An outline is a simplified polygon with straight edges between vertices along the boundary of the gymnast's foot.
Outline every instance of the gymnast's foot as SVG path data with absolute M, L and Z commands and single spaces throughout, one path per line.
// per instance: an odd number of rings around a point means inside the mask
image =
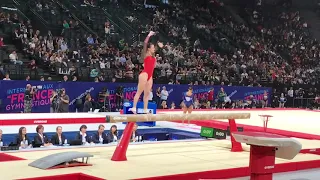
M 144 114 L 151 114 L 151 111 L 150 113 L 148 109 L 144 109 Z
M 134 114 L 136 114 L 136 107 L 133 107 L 128 110 L 129 111 L 130 111 Z

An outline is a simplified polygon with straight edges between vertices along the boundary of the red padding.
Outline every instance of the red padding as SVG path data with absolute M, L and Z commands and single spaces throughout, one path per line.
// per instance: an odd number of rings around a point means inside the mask
M 8 120 L 1 120 L 0 118 L 0 125 L 5 126 L 29 125 L 34 125 L 41 124 L 45 125 L 46 124 L 79 124 L 98 123 L 104 123 L 106 122 L 105 117 L 100 117 L 82 118 L 52 118 L 48 117 L 48 118 L 44 120 L 42 119 L 26 119 Z
M 25 159 L 11 155 L 9 155 L 4 153 L 0 153 L 0 162 L 16 161 L 19 160 L 27 160 Z
M 303 149 L 299 152 L 302 153 L 307 154 L 311 154 L 320 155 L 320 148 L 316 148 L 312 149 Z
M 50 176 L 38 177 L 31 178 L 19 179 L 20 180 L 104 180 L 104 179 L 80 173 L 75 173 L 71 174 L 57 175 Z
M 136 179 L 137 180 L 183 180 L 187 179 L 189 180 L 210 179 L 220 179 L 245 177 L 250 175 L 250 171 L 249 167 L 241 167 L 239 168 L 235 168 L 219 170 L 207 171 L 182 174 L 169 175 L 165 176 L 152 177 Z M 291 162 L 279 164 L 276 164 L 274 169 L 274 173 L 280 173 L 292 171 L 296 171 L 310 169 L 316 168 L 320 167 L 320 160 L 310 160 L 312 161 Z

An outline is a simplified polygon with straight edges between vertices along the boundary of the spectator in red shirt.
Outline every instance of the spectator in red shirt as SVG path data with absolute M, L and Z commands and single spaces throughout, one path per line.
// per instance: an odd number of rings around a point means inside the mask
M 0 39 L 0 48 L 4 46 L 3 38 L 1 36 Z
M 211 88 L 209 92 L 208 93 L 208 100 L 212 106 L 213 104 L 214 106 L 214 88 Z
M 32 70 L 36 70 L 37 68 L 37 66 L 35 60 L 31 60 L 31 61 L 28 65 L 28 67 Z
M 317 95 L 315 98 L 315 102 L 319 105 L 320 105 L 320 95 Z

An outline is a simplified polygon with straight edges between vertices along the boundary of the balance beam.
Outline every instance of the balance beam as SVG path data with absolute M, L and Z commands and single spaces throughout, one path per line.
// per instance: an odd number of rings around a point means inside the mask
M 107 115 L 106 118 L 106 122 L 109 123 L 130 122 L 138 122 L 159 121 L 171 121 L 186 120 L 190 121 L 191 120 L 215 120 L 236 119 L 250 119 L 250 113 L 228 113 L 224 114 L 220 113 L 215 113 L 195 114 L 190 114 L 177 113 L 173 114 L 138 114 L 132 115 L 134 114 L 126 115 Z
M 190 114 L 184 114 L 180 112 L 172 114 L 141 114 L 119 115 L 107 115 L 106 118 L 107 123 L 128 122 L 124 130 L 120 141 L 117 146 L 111 159 L 113 161 L 126 161 L 127 159 L 126 154 L 129 143 L 131 139 L 133 129 L 135 122 L 161 121 L 165 121 L 194 120 L 223 120 L 228 119 L 230 128 L 231 143 L 232 145 L 231 152 L 239 152 L 243 150 L 241 143 L 237 142 L 234 138 L 232 134 L 237 131 L 237 127 L 234 119 L 250 119 L 251 116 L 250 113 L 214 113 L 194 114 L 196 113 Z

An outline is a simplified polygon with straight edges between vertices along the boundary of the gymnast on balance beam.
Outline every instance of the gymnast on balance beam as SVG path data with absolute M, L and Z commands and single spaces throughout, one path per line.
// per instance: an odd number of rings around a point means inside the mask
M 155 53 L 156 49 L 154 44 L 150 43 L 149 42 L 150 37 L 154 35 L 156 33 L 152 31 L 150 31 L 148 35 L 144 41 L 144 44 L 143 49 L 141 55 L 141 59 L 144 59 L 144 69 L 140 74 L 138 80 L 138 86 L 137 91 L 134 97 L 133 105 L 134 106 L 128 110 L 136 114 L 136 106 L 141 94 L 144 93 L 143 99 L 144 105 L 144 113 L 149 113 L 148 110 L 148 105 L 150 89 L 152 88 L 153 84 L 153 78 L 152 78 L 155 66 L 156 66 L 156 62 Z M 159 42 L 157 44 L 161 49 L 164 45 L 160 42 Z

